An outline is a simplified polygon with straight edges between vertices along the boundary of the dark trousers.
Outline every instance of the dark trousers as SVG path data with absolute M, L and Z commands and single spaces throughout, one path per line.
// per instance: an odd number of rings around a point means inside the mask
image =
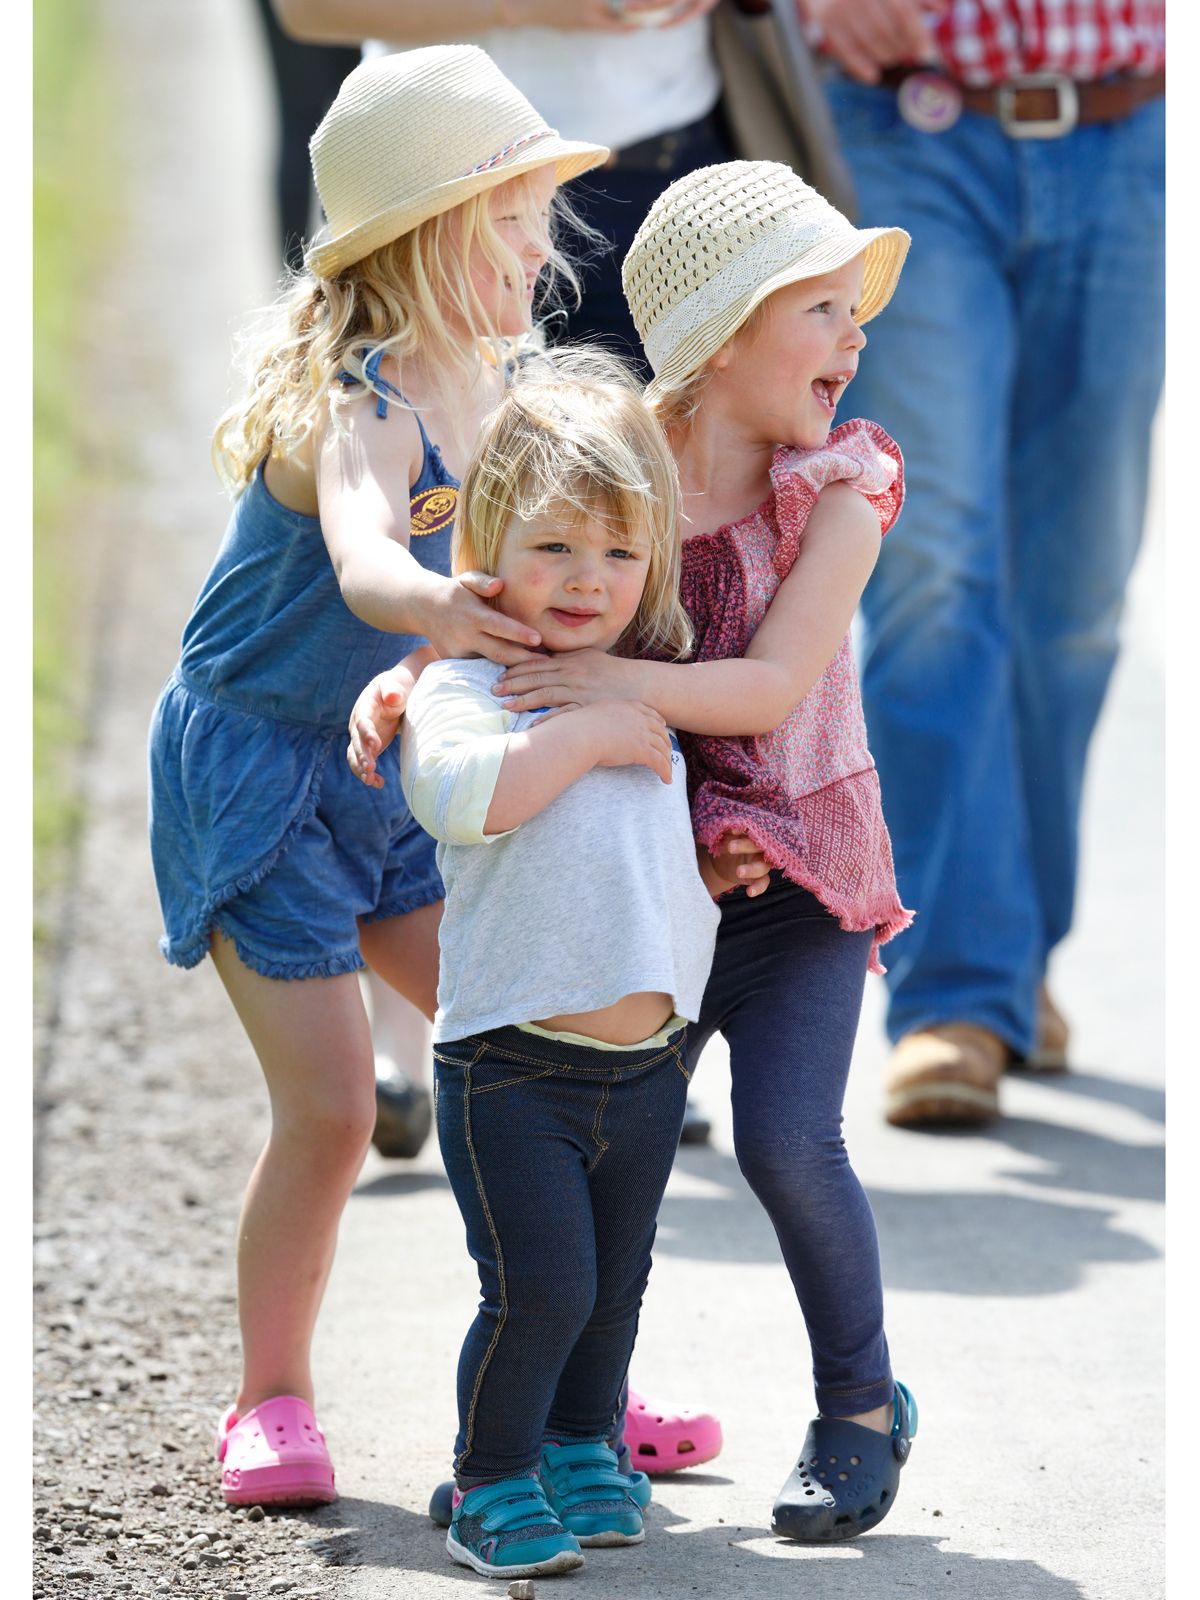
M 612 1052 L 549 1040 L 508 1027 L 434 1047 L 437 1127 L 445 1168 L 466 1225 L 468 1250 L 478 1265 L 482 1302 L 462 1348 L 458 1373 L 459 1428 L 454 1468 L 461 1486 L 529 1474 L 538 1460 L 543 1438 L 602 1438 L 612 1427 L 636 1332 L 660 1201 L 673 1163 L 686 1097 L 687 1077 L 681 1028 L 664 1048 Z
M 724 899 L 715 958 L 699 1022 L 688 1030 L 688 1059 L 694 1064 L 713 1032 L 721 1031 L 730 1048 L 735 1153 L 742 1172 L 772 1220 L 806 1325 L 811 1347 L 818 1410 L 825 1415 L 846 1415 L 872 1409 L 893 1398 L 893 1384 L 883 1323 L 882 1285 L 876 1231 L 869 1201 L 850 1165 L 842 1135 L 842 1108 L 873 935 L 844 931 L 816 897 L 775 873 L 768 891 L 752 900 L 739 890 Z
M 694 124 L 619 152 L 614 167 L 596 169 L 571 183 L 565 195 L 575 213 L 603 236 L 604 244 L 585 249 L 578 270 L 583 298 L 578 310 L 549 314 L 547 332 L 551 339 L 595 342 L 631 361 L 646 382 L 652 376 L 627 307 L 621 281 L 621 264 L 653 202 L 673 181 L 700 167 L 733 159 L 734 152 L 716 113 Z M 580 247 L 570 239 L 564 242 L 572 260 L 577 260 Z M 536 314 L 546 317 L 545 307 Z

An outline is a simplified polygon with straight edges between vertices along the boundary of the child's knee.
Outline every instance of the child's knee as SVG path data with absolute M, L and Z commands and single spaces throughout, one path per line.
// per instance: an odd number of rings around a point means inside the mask
M 361 1162 L 369 1145 L 374 1128 L 376 1112 L 373 1080 L 365 1084 L 341 1082 L 324 1086 L 321 1092 L 283 1105 L 273 1104 L 272 1136 L 303 1144 L 316 1167 L 334 1167 Z

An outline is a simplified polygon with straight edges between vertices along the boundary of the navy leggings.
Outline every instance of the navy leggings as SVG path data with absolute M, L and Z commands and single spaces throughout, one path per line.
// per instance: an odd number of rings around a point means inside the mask
M 688 1059 L 693 1070 L 705 1044 L 718 1029 L 730 1047 L 735 1152 L 741 1171 L 772 1220 L 806 1325 L 811 1347 L 818 1410 L 824 1415 L 848 1415 L 872 1409 L 893 1399 L 893 1382 L 883 1324 L 882 1286 L 875 1224 L 867 1197 L 851 1167 L 842 1136 L 842 1108 L 872 940 L 871 932 L 845 932 L 817 898 L 774 872 L 767 891 L 752 899 L 739 889 L 723 899 L 715 958 L 699 1021 L 688 1029 Z

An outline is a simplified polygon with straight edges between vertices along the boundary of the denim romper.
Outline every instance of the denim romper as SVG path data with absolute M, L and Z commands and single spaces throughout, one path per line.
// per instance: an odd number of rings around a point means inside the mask
M 180 660 L 155 705 L 149 744 L 151 854 L 166 932 L 159 945 L 168 962 L 187 968 L 202 961 L 215 928 L 230 938 L 244 963 L 267 977 L 293 980 L 361 970 L 357 925 L 408 913 L 444 897 L 432 840 L 414 821 L 400 791 L 397 740 L 380 758 L 383 789 L 369 789 L 352 775 L 344 756 L 350 710 L 367 682 L 425 641 L 371 627 L 351 612 L 341 595 L 318 519 L 288 510 L 269 494 L 260 465 L 234 508 L 220 551 L 184 630 Z M 411 551 L 423 567 L 447 576 L 457 485 L 417 417 L 424 450 L 421 472 L 410 493 Z M 376 415 L 385 419 L 389 402 L 380 396 Z

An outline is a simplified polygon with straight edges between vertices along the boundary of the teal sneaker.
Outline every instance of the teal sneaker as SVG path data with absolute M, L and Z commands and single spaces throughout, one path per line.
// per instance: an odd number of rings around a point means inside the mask
M 486 1576 L 500 1578 L 532 1577 L 573 1571 L 584 1563 L 579 1544 L 549 1505 L 543 1486 L 536 1478 L 515 1478 L 471 1489 L 464 1494 L 454 1491 L 451 1521 L 445 1547 L 452 1560 Z
M 549 1505 L 582 1547 L 631 1545 L 644 1541 L 643 1507 L 649 1503 L 650 1486 L 645 1474 L 624 1475 L 618 1470 L 616 1453 L 602 1440 L 565 1444 L 546 1443 L 543 1448 L 540 1473 Z

